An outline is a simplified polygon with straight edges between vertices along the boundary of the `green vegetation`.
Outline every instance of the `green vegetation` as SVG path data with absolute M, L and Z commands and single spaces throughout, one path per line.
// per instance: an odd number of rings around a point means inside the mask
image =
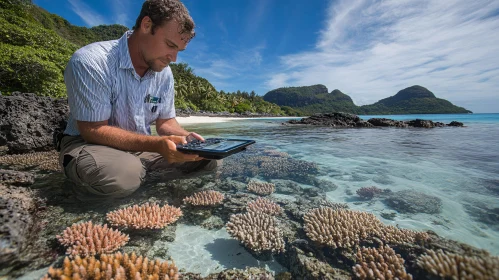
M 352 99 L 338 90 L 333 90 L 330 94 L 324 85 L 313 85 L 315 86 L 293 87 L 281 88 L 270 91 L 264 97 L 264 99 L 282 106 L 288 106 L 300 113 L 309 115 L 317 113 L 339 112 L 343 112 L 361 115 L 369 115 L 378 114 L 382 115 L 397 114 L 418 114 L 441 113 L 471 113 L 471 111 L 465 109 L 454 105 L 447 100 L 436 98 L 434 94 L 426 88 L 419 86 L 413 86 L 400 91 L 394 96 L 383 99 L 371 105 L 357 106 L 353 103 Z
M 353 102 L 349 96 L 336 89 L 329 93 L 327 87 L 319 84 L 310 86 L 278 88 L 269 92 L 264 96 L 264 100 L 283 106 L 289 106 L 299 113 L 308 115 L 316 113 L 327 112 L 348 112 L 355 113 L 357 107 Z
M 455 106 L 449 101 L 435 97 L 433 93 L 427 89 L 421 86 L 415 85 L 400 91 L 395 95 L 381 100 L 371 105 L 367 105 L 361 106 L 359 112 L 366 115 L 373 114 L 428 114 L 437 113 L 441 114 L 464 113 L 472 113 L 472 112 L 462 107 Z
M 103 25 L 90 28 L 74 26 L 61 17 L 50 13 L 33 4 L 28 0 L 0 0 L 0 90 L 2 94 L 9 94 L 14 91 L 33 92 L 39 95 L 58 97 L 66 97 L 66 92 L 63 77 L 64 69 L 72 54 L 79 48 L 87 44 L 98 41 L 112 40 L 121 37 L 128 28 L 120 25 Z M 254 93 L 242 92 L 226 93 L 218 90 L 205 79 L 195 75 L 192 69 L 186 64 L 172 64 L 171 67 L 175 78 L 176 102 L 177 108 L 220 112 L 224 111 L 242 113 L 266 113 L 276 115 L 283 115 L 284 113 L 279 106 L 265 101 Z

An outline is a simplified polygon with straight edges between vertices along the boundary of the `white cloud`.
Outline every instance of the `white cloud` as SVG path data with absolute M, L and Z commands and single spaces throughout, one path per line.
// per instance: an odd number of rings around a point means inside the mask
M 98 13 L 94 11 L 86 4 L 82 1 L 78 0 L 69 0 L 70 6 L 71 4 L 71 9 L 90 27 L 98 25 L 105 24 L 105 21 L 103 17 Z
M 112 0 L 111 3 L 111 8 L 113 19 L 113 23 L 121 24 L 130 28 L 132 28 L 135 23 L 130 17 L 128 13 L 128 8 L 131 6 L 129 0 Z
M 337 88 L 350 95 L 359 105 L 373 103 L 380 99 L 393 95 L 399 90 L 416 84 L 424 86 L 434 92 L 438 97 L 447 99 L 457 105 L 472 104 L 472 110 L 488 110 L 480 107 L 480 100 L 495 100 L 495 104 L 499 104 L 499 14 L 499 1 L 489 0 L 448 0 L 444 1 L 434 0 L 389 0 L 385 1 L 365 0 L 343 1 L 332 2 L 328 11 L 328 18 L 316 44 L 316 48 L 302 53 L 297 53 L 280 57 L 280 68 L 268 77 L 266 85 L 269 89 L 284 86 L 310 85 L 320 83 L 324 84 L 331 90 Z

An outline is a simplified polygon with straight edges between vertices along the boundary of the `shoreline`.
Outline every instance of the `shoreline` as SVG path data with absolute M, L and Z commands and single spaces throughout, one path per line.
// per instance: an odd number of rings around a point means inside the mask
M 216 123 L 220 123 L 224 122 L 240 120 L 257 119 L 285 119 L 294 118 L 292 117 L 235 117 L 213 116 L 177 116 L 176 119 L 181 125 L 190 124 Z

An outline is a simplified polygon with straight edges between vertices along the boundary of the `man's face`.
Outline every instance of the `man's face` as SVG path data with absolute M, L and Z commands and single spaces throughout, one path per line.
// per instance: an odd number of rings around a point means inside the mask
M 159 72 L 169 65 L 170 62 L 176 62 L 178 51 L 182 51 L 186 48 L 188 41 L 188 35 L 179 33 L 179 25 L 176 20 L 171 20 L 156 27 L 154 34 L 152 34 L 152 23 L 149 18 L 149 24 L 145 25 L 144 34 L 145 32 L 144 40 L 141 41 L 140 51 L 145 62 L 152 71 Z M 145 18 L 146 22 L 147 23 L 148 18 Z

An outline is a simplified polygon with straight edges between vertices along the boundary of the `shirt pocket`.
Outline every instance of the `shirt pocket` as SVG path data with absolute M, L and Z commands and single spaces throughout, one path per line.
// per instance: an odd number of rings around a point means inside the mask
M 144 106 L 144 110 L 145 120 L 147 124 L 150 124 L 157 120 L 157 119 L 159 116 L 160 111 L 163 110 L 164 106 L 164 104 L 160 103 L 145 103 Z

